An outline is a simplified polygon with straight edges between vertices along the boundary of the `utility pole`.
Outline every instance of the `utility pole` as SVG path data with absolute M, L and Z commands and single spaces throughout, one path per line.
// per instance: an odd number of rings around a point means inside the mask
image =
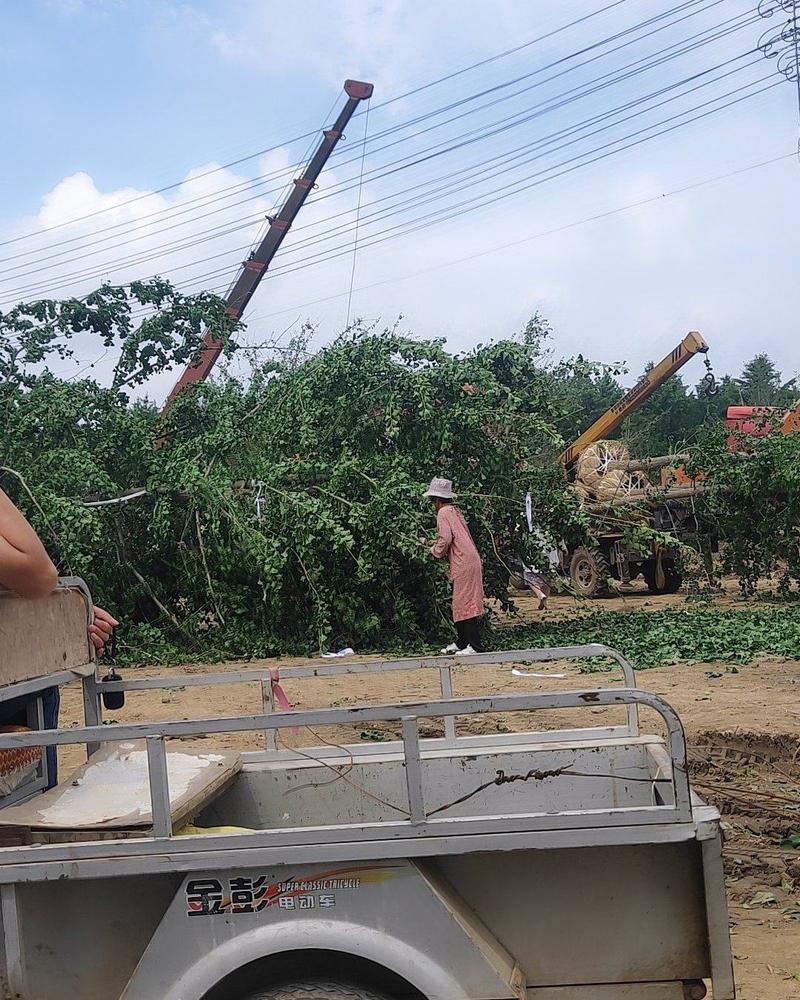
M 258 247 L 242 265 L 233 286 L 226 299 L 225 316 L 232 325 L 240 319 L 318 177 L 360 102 L 373 96 L 373 84 L 348 79 L 343 86 L 347 100 L 332 127 L 323 132 L 323 138 L 301 175 L 293 180 L 293 188 L 277 215 L 269 218 L 269 227 Z M 166 414 L 177 396 L 190 385 L 204 380 L 210 373 L 222 349 L 222 343 L 207 331 L 204 336 L 199 361 L 194 365 L 188 365 L 168 396 L 161 410 L 162 417 Z

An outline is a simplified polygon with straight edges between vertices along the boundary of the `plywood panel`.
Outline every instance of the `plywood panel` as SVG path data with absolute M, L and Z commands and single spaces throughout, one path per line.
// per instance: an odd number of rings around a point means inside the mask
M 152 823 L 145 744 L 142 740 L 106 745 L 69 778 L 66 782 L 20 805 L 0 808 L 0 828 L 9 825 L 42 830 L 102 830 L 149 827 Z M 240 754 L 234 751 L 189 751 L 180 747 L 167 747 L 167 761 L 170 789 L 170 811 L 174 824 L 198 812 L 230 782 L 241 767 Z
M 91 659 L 87 634 L 88 612 L 87 604 L 81 591 L 63 589 L 39 599 L 25 599 L 5 591 L 0 591 L 0 685 L 5 685 L 84 665 Z

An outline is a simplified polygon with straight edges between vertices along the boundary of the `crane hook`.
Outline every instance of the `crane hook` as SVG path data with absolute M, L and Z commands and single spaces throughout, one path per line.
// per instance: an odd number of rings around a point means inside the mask
M 703 384 L 703 392 L 706 397 L 714 397 L 719 393 L 720 388 L 713 372 L 711 363 L 707 355 L 704 359 L 704 363 L 707 370 L 702 380 Z

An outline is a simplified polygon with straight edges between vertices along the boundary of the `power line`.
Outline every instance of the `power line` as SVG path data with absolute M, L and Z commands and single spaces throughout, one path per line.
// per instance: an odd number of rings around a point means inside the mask
M 316 129 L 283 142 L 278 143 L 182 180 L 171 183 L 162 187 L 127 200 L 65 221 L 0 242 L 0 246 L 10 245 L 76 224 L 129 206 L 155 196 L 202 179 L 285 147 L 310 136 L 318 135 Z
M 470 71 L 511 55 L 553 37 L 621 5 L 626 0 L 615 0 L 605 6 L 526 42 L 422 85 L 377 105 L 375 110 L 382 108 Z M 92 218 L 182 186 L 187 181 L 181 180 L 135 197 L 112 207 L 101 209 L 54 225 L 38 231 L 25 234 L 0 242 L 0 246 L 12 244 Z M 286 146 L 318 134 L 318 130 L 314 129 L 292 138 L 238 158 L 220 166 L 212 168 L 192 178 L 189 182 L 195 181 L 264 155 Z
M 475 69 L 480 68 L 498 60 L 517 53 L 538 43 L 549 39 L 569 29 L 607 12 L 612 9 L 621 5 L 625 0 L 613 0 L 615 1 L 589 13 L 543 35 L 491 57 L 482 60 L 445 75 L 422 86 L 414 88 L 376 105 L 374 110 L 378 110 L 430 88 L 451 80 Z M 700 0 L 690 0 L 696 4 Z
M 153 253 L 142 256 L 137 256 L 131 259 L 123 259 L 106 263 L 103 271 L 82 271 L 74 272 L 65 276 L 56 284 L 49 282 L 43 285 L 41 283 L 17 288 L 7 292 L 5 302 L 17 296 L 36 292 L 42 288 L 56 288 L 63 287 L 72 283 L 76 280 L 87 280 L 94 277 L 101 277 L 104 273 L 111 272 L 121 267 L 139 263 L 146 263 L 165 255 L 164 253 Z M 570 130 L 561 130 L 556 132 L 552 138 L 557 139 L 565 134 L 569 135 L 569 131 L 578 132 L 578 139 L 586 137 L 580 135 L 580 131 L 586 126 L 609 119 L 625 110 L 675 87 L 680 86 L 697 78 L 708 74 L 718 67 L 712 67 L 712 69 L 694 75 L 653 93 L 640 98 L 588 120 L 576 126 L 572 126 Z M 187 267 L 198 266 L 211 260 L 227 257 L 231 253 L 245 253 L 248 247 L 245 246 L 223 251 L 197 260 L 188 265 L 184 265 L 161 272 L 167 274 L 171 271 L 184 269 Z M 637 116 L 632 114 L 628 119 L 623 119 L 619 122 L 614 122 L 610 125 L 606 125 L 589 134 L 599 134 L 608 129 L 616 127 L 626 121 Z M 201 236 L 184 244 L 177 249 L 186 249 L 205 241 Z M 651 108 L 647 108 L 638 114 L 644 114 L 655 109 L 670 101 L 666 101 L 655 105 Z M 269 273 L 275 275 L 282 273 L 286 269 L 279 266 Z M 532 146 L 545 145 L 551 140 L 547 139 L 536 141 Z M 693 91 L 700 88 L 696 87 L 676 96 L 679 97 L 686 96 Z M 556 151 L 579 140 L 574 139 L 570 142 L 563 143 L 561 147 L 556 147 Z M 323 236 L 316 241 L 324 241 L 329 238 L 333 238 L 335 234 L 329 236 Z M 296 253 L 299 247 L 289 248 L 286 253 Z M 472 186 L 477 181 L 469 181 L 465 186 Z M 543 154 L 539 154 L 529 159 L 539 159 Z M 718 80 L 709 80 L 706 84 L 718 82 Z M 678 116 L 688 114 L 690 111 L 684 111 Z M 500 173 L 507 172 L 507 168 L 503 168 Z M 451 186 L 454 192 L 460 188 Z M 303 258 L 304 262 L 315 258 Z M 530 147 L 522 146 L 523 150 Z M 493 161 L 499 158 L 494 156 Z M 476 168 L 467 168 L 468 171 Z M 500 155 L 505 157 L 508 153 Z M 724 74 L 720 79 L 729 74 Z M 656 127 L 652 125 L 647 128 Z
M 598 129 L 578 135 L 569 141 L 531 156 L 525 156 L 530 150 L 549 146 L 557 140 L 573 133 L 579 133 L 587 126 L 603 121 L 639 104 L 705 74 L 698 74 L 639 98 L 602 115 L 595 116 L 567 129 L 558 130 L 551 135 L 500 154 L 483 163 L 500 162 L 504 165 L 499 170 L 487 171 L 481 167 L 470 167 L 406 188 L 405 192 L 422 188 L 428 188 L 426 196 L 408 198 L 387 211 L 381 210 L 366 216 L 362 223 L 368 225 L 401 212 L 404 205 L 411 204 L 416 208 L 437 200 L 440 193 L 452 194 L 496 178 L 593 135 L 616 127 L 625 122 L 663 106 L 698 89 L 697 87 Z M 352 223 L 347 222 L 318 236 L 299 241 L 287 250 L 285 256 L 298 252 L 308 246 L 323 243 L 335 238 L 352 229 Z M 462 184 L 454 185 L 452 180 L 460 174 L 473 177 Z M 372 200 L 373 205 L 398 196 L 400 191 L 381 199 Z M 711 68 L 706 73 L 739 60 L 741 56 Z M 701 85 L 706 87 L 709 82 L 717 82 L 736 71 L 731 71 Z M 349 213 L 339 213 L 323 221 L 333 220 Z M 430 186 L 438 181 L 444 181 L 439 187 Z M 280 274 L 280 267 L 272 273 Z M 750 65 L 758 64 L 757 58 Z
M 574 59 L 577 55 L 603 48 L 611 42 L 659 22 L 665 22 L 638 38 L 634 38 L 606 52 L 602 52 L 583 62 L 567 68 L 539 83 L 529 85 L 516 93 L 509 94 L 440 123 L 370 151 L 369 156 L 434 129 L 439 128 L 455 120 L 516 96 L 527 90 L 594 62 L 641 40 L 715 7 L 725 0 L 708 0 L 705 7 L 697 8 L 701 0 L 683 0 L 683 2 L 655 16 L 646 19 L 575 52 L 559 58 L 523 75 L 469 95 L 457 101 L 431 111 L 407 122 L 402 122 L 376 134 L 370 141 L 398 132 L 418 123 L 534 76 Z M 229 186 L 214 194 L 198 196 L 174 207 L 162 209 L 139 218 L 139 222 L 163 216 L 169 218 L 190 213 L 193 209 L 185 207 L 196 203 L 199 208 L 232 198 L 247 188 L 255 189 L 263 186 L 273 180 L 287 176 L 304 163 L 301 159 L 283 169 Z M 131 221 L 122 221 L 95 231 L 91 235 L 127 229 L 132 232 L 149 229 L 149 225 L 137 225 Z M 0 258 L 0 262 L 10 261 L 21 256 L 31 256 L 49 248 L 46 246 L 21 251 L 12 257 Z M 87 237 L 80 235 L 48 245 L 50 249 L 84 241 Z M 279 187 L 235 202 L 229 208 L 280 191 Z M 165 228 L 170 229 L 192 222 L 192 218 Z M 91 246 L 110 241 L 112 237 L 85 244 Z M 360 158 L 356 156 L 338 163 L 342 165 L 356 161 Z M 677 13 L 684 15 L 669 22 L 668 18 Z M 228 208 L 221 208 L 209 214 L 215 214 Z M 695 8 L 686 13 L 682 13 L 688 8 Z M 48 258 L 37 258 L 37 262 Z M 72 251 L 64 251 L 60 256 Z
M 514 170 L 545 155 L 525 156 L 531 150 L 546 147 L 558 139 L 577 132 L 577 138 L 554 148 L 559 149 L 592 135 L 609 129 L 687 95 L 700 87 L 714 83 L 730 75 L 757 64 L 759 60 L 755 59 L 739 70 L 732 71 L 645 109 L 584 135 L 579 134 L 585 127 L 611 118 L 655 96 L 659 96 L 675 88 L 740 59 L 751 53 L 747 52 L 709 69 L 622 105 L 608 112 L 598 115 L 534 141 L 502 152 L 479 163 L 416 184 L 372 201 L 373 206 L 420 188 L 427 188 L 429 196 L 422 199 L 416 197 L 408 198 L 390 210 L 374 212 L 365 218 L 383 218 L 396 213 L 398 206 L 411 203 L 417 206 L 429 202 L 431 193 L 458 191 Z M 290 254 L 307 245 L 323 242 L 335 237 L 338 231 L 346 230 L 351 227 L 351 223 L 343 223 L 320 236 L 307 238 L 293 244 L 285 253 Z M 314 227 L 350 214 L 341 211 L 300 229 Z M 476 177 L 463 184 L 454 185 L 452 181 L 460 175 Z M 500 161 L 504 166 L 500 170 L 488 171 L 484 167 Z M 438 188 L 430 186 L 442 182 Z
M 354 291 L 359 292 L 386 285 L 421 277 L 436 271 L 455 266 L 521 246 L 533 241 L 556 235 L 584 225 L 590 224 L 683 194 L 793 158 L 797 155 L 794 151 L 730 171 L 598 213 L 569 223 L 447 261 L 401 276 L 395 276 L 357 287 Z M 251 324 L 343 297 L 347 293 L 335 293 L 280 310 L 251 317 L 249 323 Z
M 437 218 L 426 216 L 424 221 L 411 229 L 403 225 L 391 229 L 400 228 L 404 231 L 398 235 L 406 236 L 464 215 L 481 208 L 485 208 L 553 180 L 632 148 L 658 137 L 672 132 L 688 124 L 704 119 L 725 109 L 739 104 L 779 86 L 780 82 L 773 82 L 758 90 L 735 99 L 721 106 L 697 115 L 687 121 L 677 123 L 645 137 L 637 139 L 617 149 L 612 149 L 562 169 L 545 177 L 533 180 L 512 190 L 507 190 L 500 194 L 476 204 L 474 199 L 468 199 L 462 207 L 450 206 L 449 213 Z M 267 281 L 288 273 L 342 256 L 341 252 L 332 252 L 320 259 L 306 258 L 300 261 L 292 262 L 292 266 L 274 270 L 267 277 Z M 374 238 L 362 242 L 362 247 L 373 246 L 395 237 L 388 231 L 376 234 Z M 585 153 L 578 157 L 573 157 L 572 162 L 590 154 Z M 762 82 L 771 78 L 767 76 L 756 82 Z M 623 140 L 615 140 L 611 145 Z
M 772 158 L 729 171 L 633 202 L 604 211 L 569 223 L 447 261 L 401 276 L 396 276 L 356 287 L 354 291 L 359 292 L 420 277 L 439 270 L 455 266 L 521 246 L 525 244 L 621 214 L 683 194 L 796 157 L 796 150 Z M 344 297 L 347 293 L 341 292 L 325 296 L 283 309 L 251 317 L 249 323 L 251 324 Z
M 618 149 L 607 151 L 596 156 L 589 160 L 569 166 L 557 173 L 545 178 L 537 180 L 522 187 L 518 187 L 516 191 L 506 192 L 471 208 L 463 208 L 444 217 L 425 222 L 413 228 L 404 230 L 399 236 L 409 235 L 436 224 L 452 220 L 478 208 L 484 208 L 513 195 L 529 189 L 570 173 L 583 167 L 599 161 L 617 153 L 642 144 L 652 138 L 658 137 L 662 135 L 670 133 L 690 122 L 682 122 L 663 129 L 653 135 L 637 139 Z M 727 108 L 737 105 L 750 98 L 755 97 L 780 85 L 779 81 L 775 81 L 760 89 L 754 92 L 735 99 L 720 107 L 696 115 L 690 121 L 698 121 Z M 190 287 L 196 284 L 201 283 L 218 276 L 219 274 L 226 273 L 224 268 L 220 270 L 193 277 L 182 283 L 182 287 Z M 362 245 L 374 245 L 398 238 L 398 234 L 391 235 L 381 234 L 376 234 L 376 238 Z M 302 263 L 297 266 L 289 268 L 285 268 L 278 273 L 273 274 L 267 277 L 272 278 L 312 265 L 306 263 Z M 322 260 L 316 261 L 316 263 L 322 263 L 335 258 L 342 256 L 342 252 L 329 255 Z M 764 77 L 760 82 L 770 79 L 770 77 Z M 340 295 L 335 295 L 329 298 L 336 298 L 341 297 Z M 764 162 L 777 162 L 778 159 Z M 721 176 L 726 177 L 730 175 L 726 174 Z M 744 168 L 745 171 L 752 168 Z M 700 187 L 705 182 L 701 182 Z M 744 88 L 738 88 L 739 91 Z M 357 292 L 362 289 L 356 289 Z M 781 157 L 777 159 L 787 158 Z
M 697 5 L 701 0 L 684 0 L 684 2 L 656 16 L 647 19 L 588 46 L 576 53 L 571 53 L 521 76 L 475 93 L 450 104 L 404 123 L 391 127 L 378 135 L 385 135 L 403 130 L 409 126 L 433 117 L 447 110 L 464 105 L 486 94 L 500 90 L 518 82 L 538 75 L 546 70 L 562 64 L 574 58 L 576 54 L 592 51 L 607 45 L 611 42 L 654 24 L 659 24 L 655 29 L 633 38 L 605 52 L 601 52 L 582 62 L 566 68 L 542 80 L 526 86 L 515 92 L 505 94 L 501 97 L 438 123 L 370 151 L 369 155 L 374 155 L 391 147 L 451 123 L 454 121 L 500 103 L 576 70 L 608 56 L 657 33 L 719 5 L 725 0 L 708 0 L 705 6 L 698 9 Z M 189 215 L 185 220 L 163 227 L 159 227 L 158 231 L 168 231 L 197 221 L 194 216 L 195 209 L 187 207 L 196 204 L 198 210 L 205 208 L 209 205 L 229 200 L 248 188 L 252 192 L 249 196 L 209 212 L 202 212 L 198 218 L 207 218 L 211 215 L 227 211 L 231 208 L 257 199 L 281 190 L 281 187 L 254 193 L 257 188 L 262 188 L 273 179 L 284 177 L 290 182 L 290 173 L 303 162 L 299 161 L 284 169 L 224 188 L 218 193 L 191 199 L 181 205 L 161 210 L 139 218 L 140 223 L 147 219 L 163 216 L 168 220 L 173 217 Z M 123 229 L 132 232 L 145 231 L 145 235 L 126 241 L 131 242 L 152 236 L 152 225 L 137 225 L 129 221 L 123 221 L 96 231 L 91 235 Z M 83 242 L 86 247 L 95 246 L 112 241 L 115 237 L 107 237 L 87 243 L 85 236 L 76 236 L 50 245 L 50 249 L 61 246 L 68 246 L 76 242 Z M 65 250 L 60 253 L 37 258 L 25 264 L 12 265 L 9 270 L 18 271 L 31 265 L 71 254 L 73 260 L 90 255 L 85 253 L 76 259 L 72 250 Z M 355 185 L 345 180 L 324 196 L 329 197 L 351 190 Z M 0 258 L 0 262 L 9 261 L 42 252 L 47 247 L 40 247 L 5 258 Z M 734 26 L 730 30 L 738 30 L 746 22 L 734 23 L 744 15 L 738 15 L 721 24 Z M 701 40 L 697 45 L 716 40 L 723 35 L 724 31 Z M 716 30 L 712 28 L 691 37 L 688 41 L 691 41 Z M 357 160 L 361 157 L 355 156 L 338 164 L 343 165 Z M 661 51 L 665 52 L 683 43 L 674 43 Z M 670 21 L 666 19 L 676 13 L 683 15 Z M 449 139 L 438 145 L 447 145 Z M 687 13 L 683 12 L 688 8 L 693 8 Z M 685 51 L 691 51 L 692 46 Z M 100 253 L 105 251 L 94 251 Z
M 449 111 L 537 76 L 546 71 L 569 62 L 580 56 L 604 47 L 613 42 L 691 8 L 695 9 L 651 31 L 609 50 L 568 68 L 548 78 L 550 80 L 596 61 L 650 36 L 719 5 L 726 0 L 682 0 L 682 2 L 656 15 L 634 24 L 623 30 L 567 54 L 523 74 L 483 89 L 438 108 L 374 134 L 373 140 L 381 138 Z M 507 99 L 505 96 L 481 107 L 488 107 Z M 541 85 L 536 82 L 516 93 Z M 706 3 L 705 7 L 697 8 L 697 3 Z M 472 114 L 472 110 L 463 114 Z
M 686 45 L 682 42 L 672 44 L 664 49 L 625 65 L 613 73 L 605 73 L 594 81 L 566 91 L 560 100 L 555 97 L 500 121 L 484 125 L 481 129 L 466 133 L 467 138 L 456 137 L 456 142 L 450 141 L 450 145 L 433 153 L 417 154 L 404 158 L 406 162 L 397 161 L 400 165 L 388 165 L 372 172 L 377 180 L 428 161 L 432 158 L 494 136 L 526 123 L 536 117 L 563 107 L 620 81 L 662 64 L 668 60 L 687 53 L 702 44 L 718 40 L 721 36 L 739 28 L 741 24 L 728 25 L 725 29 L 709 36 L 708 30 L 699 33 L 700 41 L 696 41 L 699 36 L 692 36 Z M 74 272 L 66 277 L 79 279 L 99 276 L 123 266 L 151 261 L 172 252 L 178 252 L 249 227 L 254 219 L 247 217 L 241 226 L 238 219 L 184 238 L 174 243 L 170 242 L 146 250 L 144 256 L 137 254 L 132 257 L 102 262 L 102 270 Z M 300 226 L 297 231 L 317 226 L 324 222 L 350 213 L 342 212 L 306 226 Z M 12 295 L 25 293 L 41 286 L 33 285 L 16 289 L 5 294 Z M 12 275 L 16 279 L 37 273 L 36 269 Z M 484 162 L 490 163 L 509 154 L 502 153 Z M 452 175 L 474 171 L 476 167 L 470 166 Z M 313 201 L 318 201 L 340 192 L 335 190 Z M 398 196 L 402 191 L 377 200 L 381 201 Z M 528 147 L 523 146 L 511 151 L 512 155 Z M 412 190 L 428 183 L 424 182 L 404 190 Z M 51 269 L 42 267 L 37 272 L 49 271 Z M 631 103 L 637 104 L 651 95 Z M 288 253 L 295 252 L 293 247 Z M 93 256 L 86 253 L 83 257 Z M 247 249 L 243 247 L 240 252 Z
M 652 134 L 638 138 L 616 149 L 609 149 L 632 136 L 621 138 L 540 171 L 527 183 L 515 182 L 515 187 L 507 189 L 501 194 L 481 201 L 479 196 L 444 208 L 435 213 L 399 224 L 377 233 L 361 245 L 365 247 L 377 245 L 402 236 L 406 236 L 483 208 L 607 158 L 696 121 L 762 93 L 779 84 L 775 83 L 708 111 L 703 112 L 686 121 L 677 123 Z M 349 245 L 306 257 L 270 272 L 265 280 L 271 280 L 304 268 L 339 258 L 350 252 Z M 231 265 L 195 276 L 188 282 L 192 285 L 231 273 Z M 228 256 L 230 250 L 162 272 L 164 274 L 199 266 L 203 263 Z M 698 106 L 701 108 L 752 85 L 751 83 Z M 638 136 L 657 127 L 655 123 L 630 135 Z M 690 111 L 683 111 L 666 121 L 684 117 Z

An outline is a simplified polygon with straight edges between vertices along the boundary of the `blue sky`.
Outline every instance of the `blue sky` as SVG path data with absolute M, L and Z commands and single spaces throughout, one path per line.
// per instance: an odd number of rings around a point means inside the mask
M 710 183 L 704 182 L 791 152 L 798 138 L 797 93 L 755 49 L 760 35 L 779 21 L 747 23 L 752 4 L 731 0 L 622 0 L 602 14 L 591 0 L 563 0 L 557 5 L 508 0 L 332 2 L 290 5 L 254 0 L 190 3 L 143 0 L 32 0 L 0 5 L 0 130 L 5 140 L 0 172 L 0 241 L 0 291 L 0 310 L 16 298 L 84 292 L 104 278 L 121 282 L 159 271 L 193 289 L 225 286 L 308 144 L 289 139 L 317 128 L 341 100 L 341 83 L 348 76 L 374 81 L 353 314 L 378 324 L 395 322 L 421 335 L 445 336 L 454 350 L 515 332 L 539 308 L 556 327 L 555 351 L 629 362 L 633 372 L 667 352 L 691 327 L 704 331 L 718 370 L 734 369 L 759 349 L 769 350 L 789 377 L 800 368 L 796 347 L 799 289 L 797 257 L 800 164 L 792 158 Z M 307 319 L 317 324 L 319 344 L 333 336 L 345 322 L 364 118 L 358 117 L 250 308 L 246 339 L 255 344 Z M 484 58 L 553 32 L 550 37 L 383 108 L 381 103 Z M 471 130 L 478 139 L 468 146 L 383 177 L 399 157 L 417 158 Z M 691 108 L 707 110 L 741 97 L 749 98 L 691 124 Z M 628 149 L 618 148 L 659 130 L 670 116 L 680 127 Z M 274 145 L 272 152 L 209 175 L 209 169 Z M 434 114 L 417 127 L 409 121 L 470 97 L 456 112 Z M 436 218 L 468 200 L 469 212 L 433 225 Z M 492 136 L 493 124 L 516 114 L 516 127 Z M 96 345 L 84 344 L 80 362 L 96 360 Z M 147 388 L 162 397 L 171 381 L 165 377 Z M 337 255 L 296 265 L 324 249 Z M 601 146 L 615 154 L 591 163 Z M 571 157 L 579 168 L 558 176 Z

